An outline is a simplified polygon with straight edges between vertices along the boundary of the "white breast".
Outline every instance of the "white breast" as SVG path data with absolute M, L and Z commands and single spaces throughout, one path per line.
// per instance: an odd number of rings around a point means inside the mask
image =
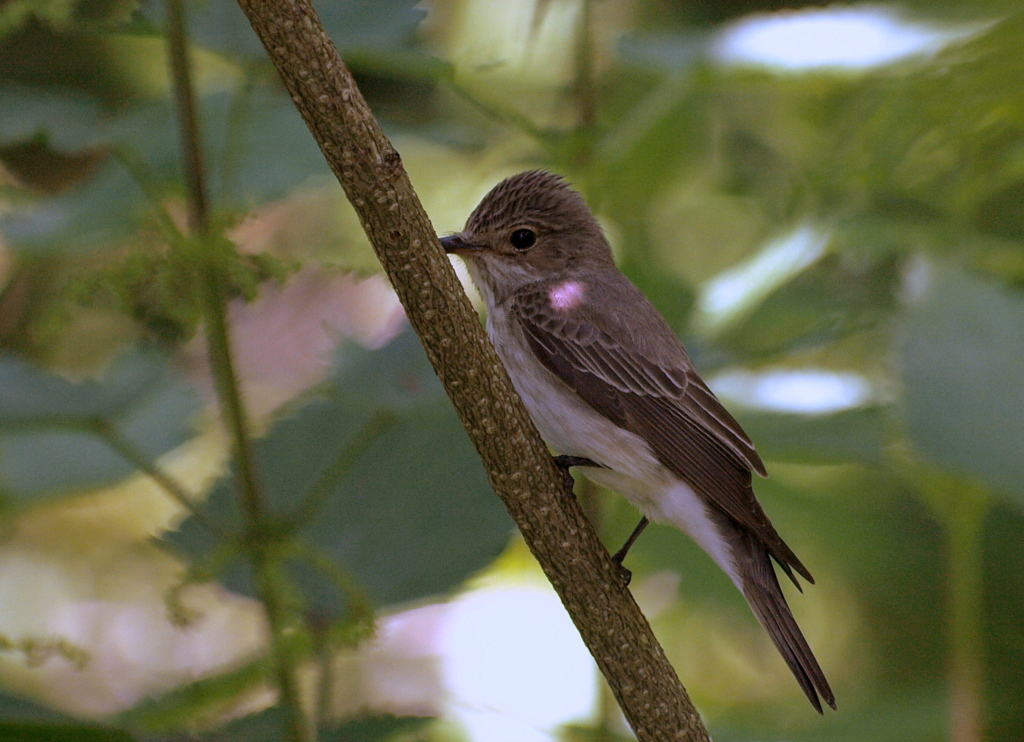
M 526 407 L 543 438 L 557 453 L 586 457 L 607 469 L 585 468 L 588 478 L 625 496 L 652 521 L 672 524 L 692 537 L 736 583 L 738 578 L 729 547 L 710 518 L 704 503 L 691 488 L 660 463 L 644 439 L 619 427 L 589 406 L 537 360 L 520 328 L 505 321 L 504 307 L 493 308 L 488 318 L 487 328 L 492 341 Z
M 493 310 L 488 319 L 488 332 L 515 386 L 543 437 L 558 453 L 585 457 L 629 476 L 645 480 L 655 476 L 662 467 L 642 438 L 620 428 L 589 406 L 537 360 L 520 328 L 504 321 L 504 308 L 498 307 Z

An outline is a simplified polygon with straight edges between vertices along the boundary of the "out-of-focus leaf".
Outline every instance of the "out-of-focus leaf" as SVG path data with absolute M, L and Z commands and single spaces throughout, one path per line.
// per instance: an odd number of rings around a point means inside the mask
M 785 414 L 762 412 L 744 412 L 738 415 L 744 428 L 755 443 L 763 458 L 782 462 L 804 464 L 882 463 L 887 409 L 878 407 L 865 407 L 824 415 Z
M 89 31 L 79 31 L 71 27 L 64 28 L 44 23 L 29 22 L 10 35 L 0 40 L 0 79 L 7 85 L 20 85 L 58 94 L 77 92 L 95 97 L 111 108 L 123 107 L 136 91 L 136 68 L 122 64 L 111 54 L 110 37 L 96 32 L 95 26 Z M 136 67 L 145 67 L 159 60 L 138 60 Z M 54 123 L 55 127 L 62 128 L 64 124 Z
M 126 21 L 139 0 L 9 0 L 0 7 L 0 39 L 14 32 L 28 23 L 33 22 L 43 23 L 61 29 L 66 28 L 80 21 L 89 23 Z
M 135 738 L 125 731 L 91 722 L 79 720 L 26 700 L 0 693 L 0 738 L 6 742 L 130 742 Z
M 18 142 L 42 137 L 49 147 L 66 151 L 71 151 L 96 146 L 102 137 L 98 105 L 94 98 L 83 93 L 72 91 L 60 91 L 23 85 L 3 85 L 0 89 L 0 143 Z
M 56 26 L 66 25 L 70 21 L 76 4 L 76 0 L 51 0 L 45 3 L 38 0 L 10 0 L 0 7 L 0 40 L 11 34 L 26 24 L 33 21 L 43 21 Z
M 156 205 L 149 200 L 177 192 L 181 183 L 179 136 L 169 103 L 165 101 L 127 110 L 108 120 L 102 139 L 106 145 L 124 150 L 136 173 L 118 158 L 110 158 L 94 177 L 57 196 L 20 203 L 0 217 L 0 228 L 14 248 L 34 255 L 85 250 L 111 244 L 138 226 L 141 218 Z M 242 100 L 223 93 L 202 99 L 199 113 L 212 193 L 221 209 L 248 207 L 280 196 L 312 175 L 328 173 L 323 157 L 288 97 L 261 88 Z M 25 127 L 34 121 L 27 114 Z
M 625 243 L 622 249 L 622 257 L 619 262 L 619 267 L 657 307 L 669 324 L 678 333 L 685 327 L 696 299 L 696 293 L 692 287 L 663 267 L 653 247 L 646 236 L 646 231 L 643 225 L 634 223 L 626 226 Z
M 180 137 L 169 100 L 139 102 L 129 71 L 111 62 L 117 55 L 101 53 L 112 43 L 109 38 L 33 27 L 0 44 L 0 75 L 9 81 L 0 91 L 0 144 L 35 142 L 41 167 L 58 155 L 66 159 L 80 152 L 126 152 L 130 168 L 112 158 L 89 179 L 47 198 L 23 197 L 0 218 L 0 228 L 14 249 L 37 255 L 79 251 L 112 244 L 132 231 L 160 199 L 181 192 Z M 279 87 L 258 84 L 242 88 L 238 95 L 222 93 L 207 96 L 200 102 L 200 138 L 205 150 L 211 194 L 220 210 L 241 209 L 281 196 L 313 174 L 329 174 L 323 157 L 290 100 Z M 321 11 L 341 48 L 407 51 L 424 13 L 407 0 L 383 3 L 365 1 L 327 5 Z M 265 59 L 265 52 L 235 2 L 217 0 L 199 5 L 192 19 L 198 42 L 222 51 Z M 158 25 L 163 22 L 163 5 L 149 2 L 142 7 Z M 117 106 L 100 116 L 101 100 Z
M 862 264 L 840 255 L 829 255 L 795 277 L 769 296 L 749 315 L 716 340 L 719 345 L 740 357 L 760 358 L 832 342 L 849 334 L 869 328 L 890 314 L 895 308 L 895 294 L 899 284 L 899 273 L 895 259 Z
M 418 26 L 426 14 L 416 0 L 350 0 L 346 2 L 328 2 L 318 8 L 319 17 L 336 45 L 342 53 L 349 49 L 369 48 L 382 49 L 399 49 L 409 45 Z M 245 60 L 265 60 L 266 52 L 238 4 L 229 0 L 210 0 L 189 9 L 190 38 L 197 44 L 219 52 L 230 54 Z M 159 2 L 142 5 L 141 15 L 156 26 L 163 27 L 165 18 L 164 9 Z
M 67 153 L 51 149 L 38 139 L 0 146 L 0 163 L 17 182 L 17 190 L 54 195 L 64 192 L 95 175 L 106 160 L 108 153 L 101 149 L 88 149 Z
M 402 49 L 410 46 L 417 28 L 426 16 L 426 11 L 417 0 L 388 0 L 384 3 L 377 0 L 357 0 L 353 2 L 325 4 L 320 16 L 333 41 L 342 53 L 349 49 Z
M 111 245 L 135 227 L 146 200 L 143 192 L 120 163 L 109 160 L 96 176 L 59 195 L 21 204 L 0 216 L 0 229 L 13 247 L 24 254 L 38 257 L 62 253 L 79 252 Z
M 119 727 L 146 734 L 148 738 L 153 735 L 187 727 L 199 718 L 215 718 L 238 703 L 239 697 L 253 690 L 257 684 L 271 682 L 273 678 L 272 659 L 264 656 L 220 674 L 200 679 L 194 682 L 175 688 L 164 694 L 144 699 L 132 707 L 111 718 L 111 722 Z
M 804 728 L 782 728 L 771 738 L 782 738 L 796 742 L 898 742 L 931 742 L 948 738 L 947 701 L 940 685 L 901 689 L 899 696 L 892 694 L 876 704 L 864 705 L 847 709 L 826 723 L 807 724 Z M 711 731 L 716 742 L 759 742 L 766 738 L 766 720 L 755 715 L 731 724 L 729 718 L 712 725 Z
M 290 98 L 275 91 L 260 88 L 243 100 L 224 94 L 209 97 L 203 101 L 204 141 L 208 150 L 211 192 L 217 198 L 221 208 L 243 208 L 282 196 L 289 190 L 314 175 L 330 175 L 329 169 L 322 154 Z
M 986 520 L 984 538 L 984 553 L 981 560 L 985 567 L 983 605 L 985 628 L 987 695 L 993 709 L 986 723 L 989 740 L 1013 740 L 1024 727 L 1024 706 L 1016 700 L 1024 696 L 1024 675 L 1018 671 L 1024 664 L 1024 647 L 1019 630 L 1024 623 L 1024 597 L 1020 577 L 1024 572 L 1024 545 L 1019 535 L 1024 532 L 1024 512 L 997 502 Z
M 706 61 L 708 50 L 709 35 L 702 33 L 685 34 L 673 29 L 673 32 L 658 32 L 627 36 L 620 42 L 619 51 L 625 62 L 680 72 L 690 71 L 698 62 Z
M 313 490 L 322 497 L 300 522 L 301 538 L 345 570 L 379 604 L 402 602 L 449 590 L 491 561 L 506 544 L 512 526 L 499 501 L 492 495 L 476 455 L 412 332 L 407 332 L 377 353 L 350 348 L 342 358 L 342 368 L 320 397 L 280 423 L 254 447 L 267 505 L 283 517 L 296 512 Z M 308 566 L 297 561 L 295 575 L 316 610 L 337 616 L 346 602 L 327 578 Z M 212 492 L 206 507 L 216 519 L 240 525 L 238 497 L 231 479 L 226 479 Z M 192 518 L 167 539 L 195 558 L 215 546 L 215 540 Z M 366 431 L 372 420 L 383 424 L 372 439 L 364 441 L 362 453 L 344 471 L 337 469 L 347 447 Z M 224 579 L 230 587 L 252 595 L 254 588 L 247 572 L 237 569 Z
M 975 477 L 1001 491 L 1013 495 L 1018 506 L 1024 505 L 1024 374 L 1024 298 L 947 264 L 927 265 L 926 285 L 903 312 L 897 347 L 906 423 L 910 437 L 926 458 L 939 467 Z
M 218 93 L 206 96 L 200 101 L 199 120 L 209 179 L 210 192 L 221 208 L 242 207 L 280 196 L 313 174 L 328 172 L 323 157 L 290 99 L 276 88 L 256 86 L 249 92 L 240 94 Z M 151 186 L 166 190 L 177 187 L 181 176 L 179 134 L 170 101 L 159 102 L 125 111 L 108 125 L 110 143 L 126 147 L 148 171 Z
M 992 234 L 1019 242 L 1024 241 L 1024 179 L 1001 188 L 983 202 L 979 208 L 977 219 L 979 229 Z M 1024 144 L 1020 155 L 1024 156 Z
M 198 397 L 161 354 L 143 350 L 120 357 L 102 380 L 73 383 L 12 356 L 0 357 L 0 493 L 22 501 L 111 482 L 134 471 L 136 467 L 113 449 L 99 434 L 97 423 L 107 424 L 112 432 L 130 444 L 133 450 L 149 462 L 184 441 L 190 433 L 192 416 L 198 408 Z
M 687 76 L 671 77 L 665 80 L 638 80 L 633 76 L 621 85 L 616 113 L 618 117 L 595 147 L 592 196 L 603 212 L 623 223 L 635 220 L 638 213 L 645 213 L 654 197 L 668 184 L 679 177 L 688 164 L 698 161 L 701 149 L 706 143 L 704 136 L 704 113 L 692 96 L 692 80 Z
M 428 719 L 413 717 L 378 716 L 349 721 L 336 726 L 324 726 L 318 732 L 318 738 L 327 742 L 381 742 L 401 733 L 408 734 L 427 723 Z M 240 718 L 214 731 L 217 742 L 279 742 L 287 737 L 284 711 L 279 705 L 261 712 Z
M 838 117 L 833 121 L 835 153 L 818 152 L 812 164 L 827 192 L 847 194 L 852 205 L 863 208 L 865 196 L 871 201 L 884 194 L 927 204 L 944 214 L 974 221 L 994 190 L 1021 179 L 1021 141 L 1024 134 L 1024 111 L 1015 82 L 1024 72 L 1024 60 L 1019 53 L 1019 42 L 1024 32 L 1024 14 L 1011 14 L 970 41 L 952 45 L 935 57 L 899 74 L 885 69 L 866 79 L 837 109 Z M 1000 221 L 988 211 L 984 222 Z
M 386 740 L 399 735 L 410 735 L 430 722 L 428 718 L 411 717 L 376 716 L 349 721 L 338 726 L 325 728 L 320 731 L 320 738 L 328 742 L 376 742 Z

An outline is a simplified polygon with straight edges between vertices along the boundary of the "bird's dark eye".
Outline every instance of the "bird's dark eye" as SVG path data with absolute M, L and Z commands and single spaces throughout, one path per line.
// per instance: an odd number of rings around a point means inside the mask
M 527 250 L 535 244 L 536 240 L 536 235 L 531 229 L 518 229 L 511 234 L 509 240 L 512 246 L 518 250 Z

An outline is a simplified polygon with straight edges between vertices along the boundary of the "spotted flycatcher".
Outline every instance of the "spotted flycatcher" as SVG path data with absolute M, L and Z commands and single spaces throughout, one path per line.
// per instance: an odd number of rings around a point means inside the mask
M 616 559 L 620 560 L 647 520 L 671 524 L 691 536 L 732 579 L 777 647 L 814 707 L 821 713 L 820 698 L 835 709 L 834 694 L 787 605 L 772 564 L 772 558 L 799 588 L 794 571 L 813 584 L 813 577 L 779 535 L 755 497 L 751 484 L 752 472 L 766 476 L 764 464 L 744 431 L 703 382 L 684 348 L 658 311 L 615 265 L 607 238 L 583 199 L 560 177 L 538 170 L 510 177 L 491 190 L 472 213 L 463 231 L 440 240 L 447 251 L 462 257 L 488 308 L 487 328 L 497 351 L 540 432 L 550 446 L 562 455 L 582 458 L 587 477 L 626 496 L 646 516 Z

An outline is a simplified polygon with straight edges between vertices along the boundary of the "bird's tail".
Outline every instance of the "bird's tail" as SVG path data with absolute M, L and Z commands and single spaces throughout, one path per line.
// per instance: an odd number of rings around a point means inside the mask
M 751 534 L 744 533 L 742 539 L 743 555 L 737 554 L 736 563 L 743 583 L 741 589 L 756 617 L 770 636 L 810 701 L 818 712 L 822 713 L 821 699 L 832 708 L 836 709 L 835 697 L 823 672 L 794 618 L 781 589 L 768 551 L 764 545 Z

